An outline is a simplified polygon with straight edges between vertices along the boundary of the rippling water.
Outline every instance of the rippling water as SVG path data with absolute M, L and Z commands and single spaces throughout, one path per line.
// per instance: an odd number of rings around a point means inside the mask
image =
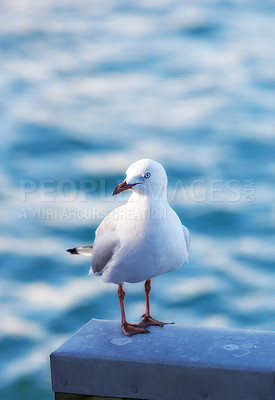
M 168 173 L 170 202 L 192 234 L 190 262 L 177 272 L 159 277 L 153 280 L 152 306 L 155 317 L 181 324 L 238 328 L 275 329 L 275 247 L 275 181 L 275 6 L 272 0 L 212 0 L 180 1 L 172 0 L 128 2 L 124 1 L 7 0 L 0 3 L 1 163 L 0 167 L 1 201 L 1 278 L 0 282 L 1 322 L 0 332 L 1 370 L 1 399 L 52 399 L 48 361 L 48 354 L 91 318 L 120 319 L 115 286 L 104 284 L 99 277 L 87 277 L 90 260 L 68 256 L 64 249 L 79 244 L 87 244 L 93 240 L 94 231 L 105 214 L 128 197 L 111 198 L 112 189 L 123 177 L 127 165 L 140 158 L 150 157 L 163 163 Z M 143 284 L 126 285 L 126 309 L 128 317 L 134 321 L 144 310 Z

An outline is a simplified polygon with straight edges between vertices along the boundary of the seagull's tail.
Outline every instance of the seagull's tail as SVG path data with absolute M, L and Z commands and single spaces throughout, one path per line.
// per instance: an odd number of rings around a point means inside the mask
M 92 252 L 92 250 L 93 246 L 84 246 L 80 247 L 76 247 L 71 249 L 65 250 L 71 254 L 77 255 L 90 256 L 91 256 Z

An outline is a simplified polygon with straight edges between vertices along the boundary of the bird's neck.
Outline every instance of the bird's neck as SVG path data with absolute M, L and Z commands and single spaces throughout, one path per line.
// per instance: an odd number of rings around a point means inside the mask
M 157 209 L 166 208 L 168 204 L 167 197 L 167 193 L 166 191 L 158 194 L 159 195 L 155 195 L 151 193 L 149 195 L 138 192 L 133 191 L 131 197 L 130 195 L 129 202 L 130 204 L 134 204 L 136 208 L 153 209 Z

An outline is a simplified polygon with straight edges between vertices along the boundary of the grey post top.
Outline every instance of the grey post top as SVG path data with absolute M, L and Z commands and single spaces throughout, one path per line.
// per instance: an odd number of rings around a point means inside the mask
M 53 391 L 57 393 L 70 393 L 102 396 L 160 400 L 200 400 L 206 398 L 213 400 L 275 400 L 275 332 L 183 327 L 174 325 L 167 325 L 163 327 L 150 327 L 151 334 L 143 334 L 127 337 L 122 334 L 119 321 L 91 320 L 51 355 L 51 363 Z

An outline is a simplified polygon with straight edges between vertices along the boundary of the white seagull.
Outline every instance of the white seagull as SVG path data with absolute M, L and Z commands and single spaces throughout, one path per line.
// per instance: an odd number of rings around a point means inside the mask
M 114 189 L 113 196 L 125 190 L 131 189 L 132 193 L 128 201 L 125 205 L 116 208 L 109 214 L 105 218 L 96 230 L 93 246 L 77 247 L 66 251 L 75 254 L 91 256 L 91 268 L 89 274 L 101 275 L 105 282 L 118 284 L 118 294 L 120 302 L 122 320 L 121 324 L 122 332 L 128 336 L 140 333 L 150 333 L 146 329 L 150 324 L 163 327 L 164 323 L 153 319 L 150 314 L 149 303 L 149 293 L 151 289 L 151 279 L 158 275 L 179 269 L 185 261 L 188 261 L 188 253 L 190 241 L 190 234 L 188 229 L 182 225 L 180 219 L 170 206 L 167 199 L 167 178 L 165 170 L 161 164 L 150 159 L 142 159 L 130 165 L 126 172 L 126 179 Z M 127 322 L 124 309 L 124 301 L 125 293 L 122 286 L 126 282 L 135 283 L 145 281 L 146 305 L 146 311 L 140 324 L 131 324 Z

